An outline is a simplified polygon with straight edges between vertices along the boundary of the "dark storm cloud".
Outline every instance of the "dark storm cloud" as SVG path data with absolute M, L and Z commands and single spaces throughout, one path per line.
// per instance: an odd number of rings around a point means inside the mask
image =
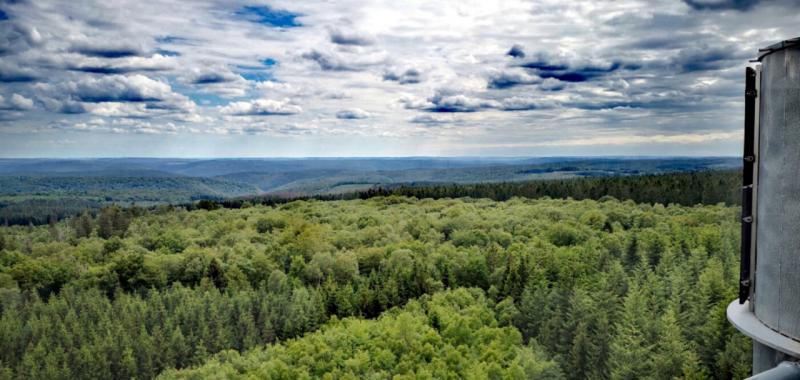
M 180 103 L 157 101 L 152 102 L 145 102 L 145 109 L 152 110 L 162 110 L 175 111 L 179 111 L 184 109 L 183 105 L 179 104 Z M 147 118 L 147 115 L 143 115 L 142 117 Z
M 70 68 L 71 70 L 84 72 L 88 73 L 103 74 L 118 74 L 127 73 L 133 70 L 126 70 L 126 69 L 107 66 L 81 66 L 79 67 Z
M 547 78 L 539 84 L 538 88 L 543 91 L 560 91 L 566 89 L 566 83 L 554 78 Z
M 672 61 L 673 65 L 677 67 L 684 72 L 694 72 L 716 70 L 727 68 L 740 64 L 741 61 L 747 60 L 748 55 L 734 46 L 728 45 L 724 46 L 697 46 L 684 49 L 679 52 Z
M 546 109 L 550 109 L 558 106 L 554 102 L 530 96 L 514 96 L 498 99 L 490 99 L 456 93 L 446 90 L 441 90 L 433 96 L 424 101 L 403 100 L 406 108 L 427 111 L 433 113 L 468 113 L 491 110 L 508 111 L 513 112 Z M 410 121 L 415 123 L 426 124 L 436 124 L 452 121 L 438 116 L 419 115 Z
M 407 109 L 415 109 L 438 113 L 462 113 L 475 112 L 498 107 L 498 102 L 494 100 L 471 96 L 455 92 L 451 90 L 443 89 L 438 91 L 431 97 L 426 100 L 403 99 L 401 101 Z
M 696 10 L 728 10 L 747 11 L 762 2 L 759 0 L 683 0 L 687 5 Z
M 336 118 L 339 119 L 349 120 L 354 119 L 365 119 L 371 116 L 367 112 L 360 109 L 349 109 L 347 110 L 342 110 L 336 113 Z
M 19 53 L 36 47 L 41 44 L 42 38 L 37 29 L 29 25 L 23 24 L 13 21 L 4 21 L 0 23 L 0 55 L 7 55 Z
M 507 89 L 515 86 L 536 84 L 541 82 L 541 78 L 519 71 L 501 71 L 503 72 L 494 73 L 488 78 L 487 87 L 491 89 Z
M 366 46 L 374 44 L 374 39 L 369 36 L 361 34 L 356 32 L 348 31 L 344 31 L 340 29 L 336 28 L 329 29 L 330 39 L 333 44 L 344 45 Z
M 448 113 L 469 112 L 473 112 L 494 107 L 491 103 L 483 99 L 472 98 L 462 95 L 442 96 L 438 95 L 430 99 L 433 106 L 426 108 L 426 110 L 431 112 Z
M 158 48 L 158 49 L 155 50 L 155 53 L 158 54 L 165 56 L 181 56 L 181 53 L 180 53 L 176 51 Z
M 521 67 L 532 69 L 535 69 L 541 71 L 553 71 L 551 72 L 560 71 L 566 71 L 568 68 L 568 66 L 564 64 L 557 64 L 540 61 L 529 61 L 531 62 L 526 62 L 519 65 Z
M 199 85 L 206 85 L 228 83 L 234 82 L 243 80 L 241 76 L 232 72 L 224 67 L 215 67 L 213 68 L 205 68 L 192 73 L 188 78 L 188 83 Z
M 400 84 L 414 84 L 422 82 L 422 75 L 420 71 L 413 68 L 408 69 L 404 70 L 391 69 L 386 71 L 383 75 L 383 80 L 388 81 L 394 81 Z
M 312 50 L 302 54 L 302 58 L 316 62 L 321 69 L 327 71 L 357 71 L 361 69 L 354 65 L 348 63 L 343 60 L 342 59 L 331 54 L 321 52 L 317 50 Z
M 525 57 L 525 53 L 522 46 L 518 44 L 514 44 L 506 54 L 507 55 L 516 58 L 523 58 Z
M 88 112 L 88 110 L 85 105 L 85 104 L 78 101 L 68 100 L 63 100 L 61 101 L 44 99 L 45 106 L 50 110 L 54 112 L 65 114 L 80 114 Z
M 68 67 L 69 70 L 97 74 L 123 74 L 137 72 L 152 72 L 170 69 L 171 67 L 164 65 L 151 65 L 147 66 L 143 65 L 117 64 L 108 62 L 110 63 L 103 63 L 95 65 L 89 64 L 81 64 Z
M 580 101 L 578 102 L 569 102 L 564 104 L 565 107 L 591 111 L 624 108 L 644 108 L 645 104 L 640 102 L 632 101 L 601 101 L 597 102 L 589 101 Z
M 143 55 L 110 58 L 78 55 L 74 54 L 57 55 L 42 57 L 38 63 L 40 67 L 45 67 L 49 69 L 61 69 L 79 72 L 110 75 L 113 74 L 124 74 L 138 72 L 155 72 L 169 70 L 177 68 L 176 56 L 167 56 L 158 53 L 147 56 Z
M 54 84 L 39 83 L 35 87 L 38 100 L 42 102 L 48 110 L 61 113 L 83 113 L 92 111 L 126 113 L 127 117 L 147 117 L 146 109 L 177 110 L 191 107 L 190 102 L 184 96 L 174 93 L 168 84 L 138 74 L 129 76 L 117 75 L 112 75 L 95 78 L 88 78 L 78 81 L 67 81 Z M 122 109 L 126 103 L 139 110 Z M 110 101 L 118 106 L 109 106 Z
M 72 51 L 89 57 L 106 58 L 119 58 L 139 56 L 144 56 L 144 51 L 140 46 L 121 44 L 109 44 L 105 45 L 91 42 L 83 42 L 72 47 Z
M 630 70 L 637 70 L 641 67 L 637 65 L 624 64 L 620 62 L 613 62 L 605 66 L 597 65 L 577 65 L 573 67 L 567 64 L 546 61 L 538 59 L 526 62 L 519 65 L 521 67 L 532 70 L 540 77 L 544 79 L 551 78 L 566 82 L 585 82 L 623 69 Z
M 180 80 L 183 84 L 191 86 L 197 91 L 227 98 L 246 96 L 251 84 L 243 75 L 246 75 L 256 80 L 261 76 L 255 75 L 249 75 L 250 71 L 240 69 L 240 73 L 233 72 L 228 65 L 208 65 L 201 68 L 196 68 L 185 74 Z M 214 100 L 218 105 L 226 103 L 221 99 Z
M 205 73 L 201 73 L 196 76 L 192 79 L 191 83 L 196 84 L 206 84 L 223 83 L 232 81 L 233 79 L 227 76 L 222 73 L 210 72 Z
M 182 45 L 186 45 L 191 44 L 191 40 L 187 38 L 178 36 L 165 35 L 167 36 L 161 36 L 154 39 L 157 43 L 163 44 Z
M 24 69 L 12 64 L 0 62 L 0 82 L 8 83 L 19 82 L 30 82 L 35 81 L 37 77 L 32 70 L 28 69 Z
M 147 96 L 141 93 L 130 91 L 114 92 L 116 91 L 106 91 L 80 90 L 82 91 L 75 94 L 78 99 L 82 101 L 91 103 L 106 102 L 140 102 L 157 101 L 161 99 L 151 96 Z

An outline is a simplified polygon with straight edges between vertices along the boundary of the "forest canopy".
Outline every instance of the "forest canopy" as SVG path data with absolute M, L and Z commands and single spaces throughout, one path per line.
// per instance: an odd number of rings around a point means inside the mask
M 187 210 L 176 206 L 149 210 L 112 208 L 44 226 L 13 226 L 0 228 L 0 378 L 26 379 L 145 378 L 201 378 L 218 372 L 245 377 L 372 377 L 474 374 L 476 378 L 541 378 L 602 379 L 742 378 L 750 372 L 750 342 L 726 323 L 725 306 L 734 297 L 737 271 L 738 209 L 721 205 L 686 206 L 637 203 L 606 197 L 600 201 L 514 198 L 503 202 L 484 199 L 422 199 L 394 196 L 346 201 L 295 201 L 281 205 Z M 407 347 L 393 347 L 390 338 L 410 333 Z
M 699 172 L 679 172 L 644 175 L 629 175 L 617 176 L 591 172 L 588 177 L 560 179 L 470 183 L 448 183 L 441 178 L 436 182 L 406 182 L 390 184 L 372 184 L 349 180 L 332 182 L 335 188 L 351 190 L 300 195 L 306 193 L 270 193 L 265 195 L 228 198 L 222 196 L 241 194 L 244 190 L 233 187 L 226 190 L 214 185 L 211 180 L 192 178 L 154 178 L 143 182 L 133 178 L 95 177 L 79 179 L 68 177 L 59 177 L 52 183 L 44 178 L 38 178 L 39 188 L 32 193 L 25 193 L 25 180 L 21 184 L 6 181 L 9 186 L 2 187 L 4 178 L 0 177 L 0 188 L 16 195 L 5 200 L 0 196 L 0 223 L 24 225 L 31 224 L 40 225 L 79 215 L 85 211 L 96 213 L 104 206 L 112 204 L 132 204 L 149 207 L 167 203 L 183 203 L 184 207 L 212 209 L 218 207 L 238 208 L 250 204 L 276 205 L 298 200 L 330 200 L 363 199 L 378 196 L 400 195 L 421 198 L 457 198 L 461 197 L 486 198 L 503 201 L 515 197 L 538 198 L 543 197 L 599 200 L 607 196 L 638 202 L 687 205 L 724 203 L 730 205 L 739 204 L 741 196 L 739 192 L 742 172 L 731 170 L 708 170 Z M 203 186 L 195 186 L 199 180 Z
M 523 346 L 520 332 L 511 326 L 499 326 L 495 310 L 480 289 L 460 288 L 452 291 L 443 291 L 411 301 L 403 308 L 389 310 L 376 320 L 365 320 L 357 318 L 333 319 L 318 331 L 280 345 L 269 346 L 266 350 L 256 349 L 242 356 L 235 351 L 224 352 L 200 368 L 190 370 L 166 373 L 161 379 L 185 379 L 219 377 L 234 379 L 258 378 L 277 379 L 329 378 L 336 379 L 444 379 L 449 378 L 472 379 L 502 378 L 513 379 L 535 378 L 556 380 L 564 377 L 555 363 L 546 359 L 537 347 Z

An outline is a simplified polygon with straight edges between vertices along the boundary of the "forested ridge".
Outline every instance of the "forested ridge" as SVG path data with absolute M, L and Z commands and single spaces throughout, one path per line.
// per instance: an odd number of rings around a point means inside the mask
M 322 200 L 363 199 L 377 196 L 402 195 L 420 198 L 455 198 L 464 196 L 505 200 L 515 197 L 539 198 L 545 196 L 554 198 L 597 199 L 610 195 L 622 200 L 630 199 L 639 202 L 688 205 L 725 203 L 738 205 L 740 198 L 741 172 L 732 170 L 706 171 L 643 175 L 609 176 L 503 182 L 484 182 L 475 184 L 412 182 L 377 185 L 361 182 L 338 181 L 328 178 L 334 188 L 347 190 L 312 195 L 274 194 L 228 198 L 237 195 L 258 193 L 256 189 L 240 183 L 226 183 L 205 178 L 163 177 L 146 178 L 93 176 L 85 178 L 62 176 L 52 177 L 19 177 L 27 180 L 15 183 L 8 177 L 0 177 L 0 195 L 0 223 L 26 225 L 31 223 L 38 225 L 77 215 L 87 210 L 95 214 L 101 207 L 112 203 L 152 207 L 157 204 L 182 203 L 188 208 L 195 207 L 194 201 L 203 199 L 224 207 L 238 208 L 245 204 L 274 204 L 313 199 Z M 620 170 L 621 162 L 607 169 Z M 672 169 L 670 165 L 664 164 L 663 170 Z M 248 176 L 239 172 L 238 177 Z M 572 169 L 568 167 L 557 167 L 561 169 Z
M 394 196 L 348 201 L 296 201 L 280 205 L 192 211 L 168 207 L 151 210 L 108 208 L 95 217 L 88 214 L 46 226 L 0 227 L 0 377 L 42 379 L 119 378 L 200 378 L 208 376 L 286 378 L 320 377 L 345 378 L 427 377 L 617 379 L 722 379 L 746 377 L 750 363 L 749 341 L 726 323 L 725 306 L 734 298 L 738 260 L 738 209 L 721 205 L 685 206 L 637 203 L 606 197 L 600 201 L 514 198 L 503 202 L 481 199 L 421 199 Z M 401 336 L 407 344 L 390 343 Z
M 77 215 L 87 210 L 95 213 L 103 206 L 113 204 L 137 204 L 141 206 L 172 203 L 188 202 L 204 199 L 222 200 L 227 197 L 258 193 L 258 189 L 250 185 L 207 178 L 183 177 L 169 177 L 164 174 L 134 173 L 96 173 L 91 175 L 81 176 L 76 174 L 24 175 L 0 175 L 0 223 L 26 225 L 30 223 L 39 225 Z
M 326 200 L 368 199 L 373 197 L 404 196 L 435 199 L 469 197 L 474 198 L 485 198 L 502 201 L 516 197 L 533 198 L 590 199 L 599 200 L 609 196 L 622 200 L 632 200 L 636 202 L 687 205 L 724 203 L 730 205 L 740 204 L 741 198 L 740 188 L 742 172 L 730 170 L 713 170 L 699 172 L 620 176 L 608 176 L 504 182 L 486 182 L 470 184 L 417 182 L 373 187 L 366 190 L 332 194 L 323 194 L 311 196 L 286 197 L 272 194 L 257 196 L 250 196 L 214 201 L 215 207 L 237 208 L 247 205 L 257 204 L 274 205 L 299 200 Z M 191 204 L 185 206 L 191 208 L 197 205 Z
M 20 201 L 9 202 L 5 201 L 0 201 L 0 221 L 5 225 L 27 225 L 29 224 L 40 225 L 58 221 L 67 218 L 78 215 L 90 209 L 92 213 L 104 206 L 101 202 L 76 198 L 58 198 L 56 199 L 27 199 Z
M 461 197 L 488 198 L 496 200 L 505 200 L 516 197 L 538 198 L 543 197 L 583 199 L 600 199 L 606 196 L 639 202 L 668 204 L 673 203 L 685 205 L 725 203 L 731 205 L 740 203 L 741 199 L 740 187 L 741 181 L 741 170 L 720 170 L 712 171 L 626 176 L 611 176 L 549 180 L 467 184 L 436 184 L 424 183 L 385 187 L 381 187 L 362 193 L 365 196 L 401 195 L 422 198 L 456 198 Z

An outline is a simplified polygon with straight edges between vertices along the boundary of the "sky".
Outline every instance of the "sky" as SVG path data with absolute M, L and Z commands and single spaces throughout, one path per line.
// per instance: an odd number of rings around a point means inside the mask
M 740 155 L 744 68 L 762 47 L 800 35 L 800 2 L 788 0 L 733 0 L 495 1 L 477 0 L 433 1 L 56 1 L 0 0 L 0 157 L 256 157 L 403 156 Z

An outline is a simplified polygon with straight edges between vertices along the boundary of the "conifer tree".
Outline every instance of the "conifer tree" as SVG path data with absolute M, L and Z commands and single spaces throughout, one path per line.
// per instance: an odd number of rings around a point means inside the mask
M 616 334 L 611 343 L 611 350 L 609 359 L 610 369 L 610 380 L 632 380 L 644 378 L 653 372 L 653 365 L 652 361 L 654 345 L 650 331 L 651 326 L 645 293 L 639 286 L 633 284 L 624 300 L 622 312 L 619 322 L 616 327 Z
M 653 374 L 659 378 L 668 379 L 680 378 L 689 374 L 684 372 L 692 369 L 693 365 L 692 360 L 689 353 L 688 346 L 681 333 L 674 310 L 668 308 L 659 320 L 657 327 L 657 338 L 652 358 L 653 368 Z
M 93 228 L 93 223 L 92 218 L 88 211 L 84 211 L 79 217 L 73 219 L 73 228 L 77 238 L 84 238 L 88 237 L 92 234 Z

